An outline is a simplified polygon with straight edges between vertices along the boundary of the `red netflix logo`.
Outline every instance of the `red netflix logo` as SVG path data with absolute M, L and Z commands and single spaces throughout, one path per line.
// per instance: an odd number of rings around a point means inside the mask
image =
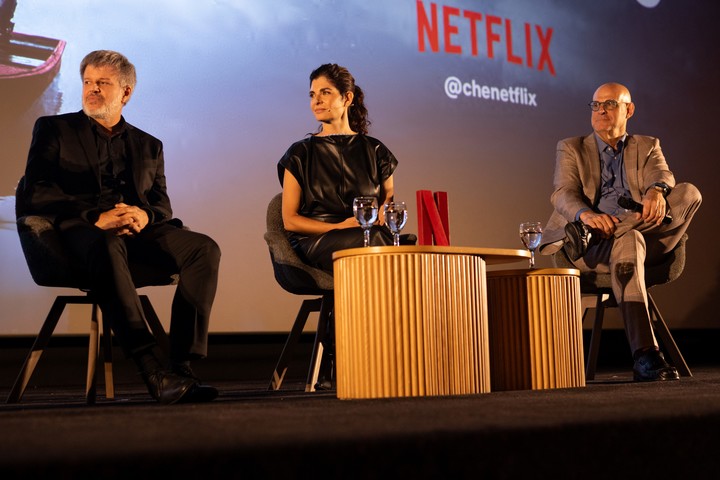
M 505 58 L 507 62 L 531 68 L 535 68 L 539 71 L 546 70 L 555 77 L 555 70 L 550 52 L 553 29 L 527 23 L 523 23 L 520 35 L 513 27 L 512 20 L 469 10 L 465 10 L 445 5 L 439 6 L 431 1 L 427 10 L 423 0 L 417 0 L 418 48 L 420 52 L 426 52 L 426 40 L 432 52 L 439 52 L 441 44 L 445 54 L 464 54 L 462 46 L 457 43 L 457 38 L 460 33 L 460 26 L 464 25 L 463 32 L 467 32 L 471 56 L 479 56 L 482 45 L 488 58 L 493 59 L 496 55 L 496 46 L 504 42 L 505 46 Z

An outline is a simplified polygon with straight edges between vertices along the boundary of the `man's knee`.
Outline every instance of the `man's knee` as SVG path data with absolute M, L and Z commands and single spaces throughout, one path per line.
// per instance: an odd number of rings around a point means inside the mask
M 211 263 L 215 265 L 219 265 L 221 255 L 221 251 L 219 245 L 210 237 L 205 235 L 206 240 L 204 243 L 204 247 L 206 256 Z
M 682 209 L 687 211 L 693 215 L 702 202 L 702 195 L 697 187 L 690 183 L 680 183 L 675 186 L 669 195 L 667 200 L 670 206 L 671 210 Z
M 198 232 L 193 232 L 196 237 L 196 245 L 197 243 L 196 252 L 210 265 L 216 267 L 219 265 L 221 254 L 220 246 L 209 236 Z

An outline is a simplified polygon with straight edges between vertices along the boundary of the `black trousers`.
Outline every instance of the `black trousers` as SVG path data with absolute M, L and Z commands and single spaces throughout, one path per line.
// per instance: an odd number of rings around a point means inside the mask
M 63 222 L 59 229 L 61 237 L 68 247 L 85 265 L 90 273 L 92 292 L 97 298 L 103 314 L 109 321 L 117 340 L 128 356 L 144 351 L 155 345 L 155 340 L 148 328 L 133 278 L 143 276 L 141 272 L 156 269 L 169 274 L 178 273 L 179 279 L 172 305 L 170 335 L 171 361 L 185 361 L 206 356 L 210 313 L 216 292 L 220 257 L 220 250 L 216 242 L 206 235 L 183 229 L 168 223 L 149 225 L 136 236 L 118 236 L 80 220 Z
M 332 254 L 336 251 L 345 249 L 362 247 L 364 243 L 362 227 L 332 230 L 323 234 L 306 237 L 297 235 L 293 238 L 294 247 L 303 260 L 310 265 L 332 274 L 333 270 Z M 383 226 L 372 226 L 370 230 L 370 246 L 382 246 L 393 245 L 393 237 L 387 228 Z

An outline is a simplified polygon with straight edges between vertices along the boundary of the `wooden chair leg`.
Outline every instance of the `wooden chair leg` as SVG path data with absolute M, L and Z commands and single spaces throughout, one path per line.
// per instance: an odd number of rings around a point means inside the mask
M 35 340 L 27 357 L 22 366 L 19 374 L 9 393 L 6 403 L 18 403 L 22 397 L 35 368 L 55 329 L 62 313 L 69 300 L 75 299 L 77 297 L 63 296 L 58 296 L 55 300 L 38 335 Z
M 304 300 L 297 315 L 272 375 L 268 390 L 279 390 L 283 381 L 293 352 L 298 342 L 306 323 L 310 313 L 321 311 L 322 303 L 322 298 Z
M 99 357 L 99 327 L 97 311 L 98 309 L 97 304 L 93 303 L 91 307 L 92 310 L 88 346 L 87 375 L 86 373 L 86 402 L 89 404 L 96 404 L 96 371 L 97 361 Z
M 40 358 L 48 344 L 63 312 L 67 304 L 90 304 L 92 309 L 88 344 L 88 359 L 85 394 L 87 403 L 93 405 L 96 401 L 96 375 L 100 341 L 99 312 L 98 306 L 90 296 L 81 297 L 75 296 L 57 296 L 36 338 L 5 403 L 18 403 L 21 399 Z M 110 399 L 114 398 L 114 390 L 112 372 L 112 343 L 109 326 L 103 319 L 103 344 L 106 393 L 106 398 Z
M 599 293 L 597 296 L 595 315 L 589 348 L 586 369 L 586 380 L 594 380 L 597 363 L 604 313 L 603 298 L 603 294 Z
M 111 328 L 106 318 L 102 316 L 102 312 L 100 312 L 102 320 L 101 322 L 102 326 L 103 360 L 105 384 L 105 395 L 106 399 L 110 400 L 115 398 L 114 391 L 113 358 L 113 354 L 112 350 L 113 346 Z
M 653 298 L 649 292 L 647 294 L 650 316 L 653 327 L 669 357 L 671 362 L 677 369 L 680 375 L 692 377 L 691 371 L 677 345 Z
M 325 295 L 322 299 L 322 303 L 318 322 L 318 326 L 316 334 L 310 363 L 308 373 L 305 390 L 307 392 L 314 392 L 318 379 L 324 353 L 325 347 L 324 343 L 328 334 L 328 329 L 331 328 L 329 324 L 332 319 L 332 314 L 334 307 L 334 297 L 331 295 Z
M 305 388 L 305 392 L 315 392 L 316 390 L 315 386 L 318 380 L 324 351 L 324 345 L 318 338 L 323 334 L 322 329 L 319 328 L 316 334 L 313 347 L 313 351 L 310 362 Z
M 97 391 L 97 383 L 96 376 L 98 360 L 100 356 L 100 318 L 102 318 L 103 358 L 103 363 L 105 378 L 105 391 L 107 399 L 114 399 L 114 384 L 112 366 L 112 337 L 110 325 L 103 317 L 93 297 L 89 293 L 86 297 L 70 296 L 57 296 L 36 338 L 15 382 L 12 387 L 5 403 L 18 403 L 21 399 L 40 358 L 48 343 L 67 304 L 90 304 L 92 308 L 90 330 L 88 345 L 88 363 L 87 367 L 85 395 L 88 404 L 96 403 Z M 169 339 L 147 295 L 141 295 L 140 299 L 148 324 L 158 341 L 158 345 L 166 352 L 169 352 Z

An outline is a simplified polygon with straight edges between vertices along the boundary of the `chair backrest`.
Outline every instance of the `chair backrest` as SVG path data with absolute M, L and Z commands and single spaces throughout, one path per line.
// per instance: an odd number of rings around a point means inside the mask
M 657 285 L 668 283 L 677 279 L 682 273 L 685 266 L 687 234 L 684 234 L 673 250 L 663 257 L 662 262 L 651 265 L 645 264 L 645 279 L 647 288 Z M 595 272 L 583 272 L 580 277 L 581 283 L 581 289 L 583 293 L 595 293 L 601 290 L 608 290 L 612 288 L 610 274 L 599 274 Z M 551 256 L 555 266 L 559 268 L 575 268 L 563 249 L 560 250 Z
M 333 291 L 333 276 L 324 271 L 310 266 L 302 261 L 290 244 L 287 231 L 285 230 L 282 218 L 282 193 L 274 196 L 268 205 L 266 221 L 267 229 L 264 238 L 268 246 L 276 280 L 282 288 L 291 293 L 302 295 L 324 295 Z

